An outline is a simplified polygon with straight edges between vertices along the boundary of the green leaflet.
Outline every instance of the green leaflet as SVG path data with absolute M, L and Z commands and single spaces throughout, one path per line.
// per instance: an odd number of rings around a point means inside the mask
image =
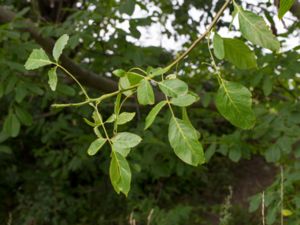
M 3 125 L 3 129 L 5 133 L 11 137 L 17 137 L 20 131 L 20 123 L 17 117 L 14 113 L 10 113 L 6 118 Z
M 249 11 L 244 11 L 240 6 L 236 5 L 234 6 L 238 9 L 238 14 L 240 29 L 243 36 L 252 43 L 271 50 L 274 51 L 278 51 L 280 48 L 280 44 L 279 42 L 273 34 L 265 22 L 263 18 Z
M 141 82 L 144 78 L 145 77 L 137 73 L 133 72 L 126 72 L 125 76 L 127 77 L 130 84 L 131 86 L 132 84 L 132 86 L 137 84 Z
M 218 91 L 216 98 L 216 105 L 219 112 L 228 120 L 234 125 L 240 128 L 245 129 L 249 129 L 253 127 L 255 123 L 255 116 L 253 111 L 251 107 L 252 103 L 251 92 L 245 87 L 238 83 L 226 81 L 227 80 L 222 80 L 222 83 Z
M 172 98 L 170 102 L 171 104 L 181 107 L 186 107 L 191 105 L 200 99 L 199 98 L 199 97 L 188 93 L 188 94 L 176 97 L 177 98 Z
M 121 77 L 125 76 L 126 72 L 122 69 L 118 69 L 116 70 L 115 70 L 112 72 L 115 76 L 120 77 Z
M 144 128 L 145 130 L 151 126 L 155 119 L 157 115 L 161 110 L 167 103 L 166 101 L 162 101 L 160 102 L 154 107 L 153 107 L 149 113 L 146 118 L 145 124 L 145 128 Z
M 120 78 L 119 81 L 118 85 L 120 90 L 124 90 L 130 88 L 131 86 L 131 85 L 127 76 L 124 76 Z M 125 91 L 122 93 L 126 96 L 129 96 L 133 94 L 132 90 L 127 90 L 129 91 Z
M 296 0 L 280 0 L 280 2 L 278 14 L 279 19 L 282 19 L 283 17 L 286 13 L 287 12 L 288 12 L 293 5 L 295 1 Z
M 172 79 L 168 80 L 165 80 L 161 82 L 157 83 L 159 84 L 159 87 L 164 94 L 170 97 L 175 97 L 186 94 L 188 91 L 188 85 L 184 82 L 178 79 Z
M 92 156 L 96 154 L 101 148 L 105 143 L 107 140 L 102 137 L 98 137 L 96 140 L 91 143 L 87 151 L 88 155 Z
M 224 46 L 222 37 L 216 33 L 215 34 L 213 40 L 213 45 L 214 53 L 217 58 L 221 60 L 222 59 L 224 58 L 225 54 Z
M 52 54 L 56 62 L 57 62 L 62 53 L 63 50 L 68 42 L 69 38 L 70 37 L 66 34 L 65 34 L 61 36 L 56 42 L 53 49 Z
M 158 76 L 164 74 L 168 72 L 170 68 L 167 67 L 163 68 L 159 67 L 157 68 L 152 68 L 148 70 L 150 71 L 147 71 L 150 77 L 153 77 Z
M 175 153 L 181 160 L 190 165 L 196 166 L 204 163 L 205 159 L 203 149 L 201 144 L 198 140 L 198 138 L 194 128 L 190 126 L 187 122 L 174 117 L 172 117 L 170 121 L 169 127 L 168 134 L 169 141 Z
M 154 104 L 155 101 L 154 94 L 152 87 L 149 81 L 145 79 L 143 79 L 137 89 L 137 94 L 138 102 L 142 105 L 150 105 Z
M 237 68 L 242 69 L 247 69 L 256 68 L 257 66 L 255 54 L 249 48 L 243 41 L 236 39 L 225 38 L 223 39 L 224 43 L 225 55 L 225 59 L 234 64 Z
M 32 70 L 48 65 L 52 64 L 52 63 L 45 52 L 42 48 L 38 49 L 34 49 L 27 60 L 25 64 L 25 68 L 28 70 Z
M 27 126 L 30 126 L 32 123 L 32 117 L 27 110 L 18 106 L 15 106 L 15 112 L 17 116 L 17 117 L 21 123 Z
M 131 177 L 131 173 L 130 168 L 126 159 L 120 154 L 119 153 L 112 150 L 110 166 L 109 171 L 111 182 L 115 190 L 118 194 L 121 192 L 125 194 L 125 196 L 127 196 L 130 189 Z
M 48 73 L 48 83 L 52 91 L 55 91 L 56 90 L 57 82 L 57 72 L 56 74 L 57 67 L 53 67 L 55 68 L 51 68 Z
M 132 133 L 126 132 L 120 132 L 122 133 L 118 133 L 115 137 L 114 136 L 111 140 L 115 147 L 118 148 L 122 149 L 123 148 L 131 148 L 136 146 L 140 143 L 142 139 L 137 135 Z
M 134 117 L 136 113 L 134 112 L 122 112 L 122 113 L 118 115 L 117 120 L 117 124 L 120 125 L 124 124 L 132 120 Z

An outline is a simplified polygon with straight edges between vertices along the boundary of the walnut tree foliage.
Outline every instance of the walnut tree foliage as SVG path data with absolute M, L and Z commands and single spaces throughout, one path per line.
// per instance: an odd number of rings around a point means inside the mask
M 278 13 L 269 10 L 273 3 L 260 3 L 257 7 L 234 0 L 218 1 L 214 4 L 209 1 L 151 1 L 147 3 L 132 0 L 99 2 L 95 1 L 53 2 L 57 15 L 47 12 L 44 1 L 14 2 L 11 9 L 1 6 L 1 67 L 3 72 L 0 78 L 1 115 L 0 152 L 5 170 L 0 174 L 5 178 L 0 193 L 4 196 L 12 186 L 17 198 L 7 198 L 3 215 L 6 221 L 17 215 L 17 220 L 24 224 L 36 223 L 49 224 L 83 224 L 87 221 L 97 221 L 101 224 L 115 217 L 114 224 L 123 224 L 126 216 L 138 221 L 152 220 L 153 224 L 185 224 L 194 207 L 179 204 L 168 212 L 158 207 L 159 198 L 168 198 L 166 194 L 160 197 L 163 187 L 159 187 L 159 191 L 147 189 L 147 182 L 160 184 L 160 180 L 178 176 L 181 183 L 172 183 L 174 190 L 165 193 L 189 192 L 189 188 L 179 187 L 195 182 L 207 191 L 211 184 L 204 179 L 207 175 L 206 170 L 219 159 L 235 162 L 261 156 L 270 164 L 280 167 L 281 171 L 271 186 L 265 190 L 263 201 L 260 192 L 251 198 L 249 211 L 253 214 L 264 203 L 267 211 L 261 220 L 267 224 L 279 224 L 283 221 L 291 225 L 299 222 L 300 197 L 296 190 L 299 186 L 300 128 L 299 81 L 299 48 L 283 50 L 290 37 L 299 31 L 299 24 L 293 22 L 284 34 L 276 34 L 273 16 L 283 20 L 295 1 L 281 0 L 278 9 Z M 143 34 L 143 28 L 156 23 L 162 24 L 162 34 L 178 39 L 180 35 L 187 35 L 190 39 L 176 55 L 164 49 L 164 43 L 159 47 L 147 47 L 135 43 Z M 202 13 L 199 21 L 188 17 L 187 10 L 192 7 L 199 9 L 212 9 L 207 13 Z M 150 3 L 159 8 L 145 17 L 134 17 L 135 10 L 146 10 Z M 176 15 L 172 24 L 177 34 L 172 34 L 166 25 L 168 15 Z M 108 202 L 99 208 L 104 209 L 103 214 L 89 211 L 97 209 L 97 199 Z M 128 202 L 128 208 L 122 204 L 120 195 L 114 195 L 109 189 L 125 195 Z M 234 37 L 221 34 L 222 27 L 235 33 Z M 228 23 L 222 15 L 228 11 L 232 21 Z M 118 24 L 128 21 L 129 29 L 124 29 Z M 115 204 L 120 204 L 119 208 L 125 215 L 113 210 Z M 228 181 L 220 166 L 219 172 L 224 178 L 224 186 Z M 205 224 L 205 218 L 199 215 L 198 221 Z M 37 186 L 30 185 L 30 175 Z M 199 35 L 197 28 L 199 24 L 203 27 Z M 31 21 L 24 18 L 38 21 L 38 27 Z M 69 213 L 64 220 L 61 214 Z M 16 8 L 21 12 L 11 14 Z M 147 193 L 155 193 L 146 199 Z M 51 183 L 58 188 L 51 189 Z M 65 211 L 66 206 L 72 209 Z M 200 180 L 194 181 L 193 176 Z

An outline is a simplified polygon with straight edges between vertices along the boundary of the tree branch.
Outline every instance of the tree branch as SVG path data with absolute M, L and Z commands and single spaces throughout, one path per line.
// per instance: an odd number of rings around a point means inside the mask
M 117 83 L 111 79 L 104 77 L 92 72 L 82 68 L 68 57 L 62 54 L 61 59 L 61 63 L 70 73 L 74 74 L 77 79 L 82 83 L 87 86 L 95 88 L 104 92 L 111 92 L 117 90 Z M 32 37 L 47 53 L 51 54 L 54 45 L 54 41 L 52 39 L 43 37 L 38 31 L 34 24 L 28 19 L 24 21 L 26 27 L 21 29 L 29 33 Z M 15 14 L 11 11 L 0 5 L 0 23 L 7 23 L 12 22 L 15 18 Z

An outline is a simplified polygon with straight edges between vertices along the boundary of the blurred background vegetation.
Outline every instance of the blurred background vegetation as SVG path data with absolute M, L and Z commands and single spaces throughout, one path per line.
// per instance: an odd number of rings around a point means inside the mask
M 114 192 L 108 177 L 109 151 L 104 151 L 91 158 L 85 153 L 94 136 L 82 118 L 92 113 L 87 107 L 59 110 L 54 110 L 50 107 L 53 102 L 80 102 L 79 88 L 61 73 L 56 93 L 48 88 L 46 70 L 29 72 L 24 69 L 24 63 L 33 48 L 42 47 L 49 52 L 52 48 L 53 41 L 66 32 L 71 38 L 61 63 L 81 80 L 95 97 L 117 88 L 111 71 L 118 68 L 128 69 L 134 66 L 147 68 L 167 65 L 177 54 L 194 40 L 209 23 L 224 1 L 160 0 L 141 1 L 137 0 L 0 0 L 0 124 L 2 128 L 0 134 L 0 224 L 48 225 L 93 225 L 97 224 L 194 225 L 253 225 L 262 224 L 261 207 L 261 197 L 264 190 L 265 216 L 266 224 L 281 224 L 281 215 L 286 225 L 300 225 L 300 108 L 299 23 L 300 5 L 298 0 L 281 22 L 277 18 L 276 1 L 242 1 L 243 7 L 264 16 L 283 45 L 281 53 L 274 54 L 252 45 L 258 58 L 259 69 L 255 70 L 239 70 L 227 62 L 218 62 L 225 77 L 233 81 L 238 81 L 252 90 L 257 121 L 256 125 L 251 131 L 244 131 L 234 127 L 220 116 L 215 107 L 213 98 L 218 86 L 211 67 L 207 65 L 210 61 L 205 41 L 194 50 L 186 61 L 178 66 L 178 74 L 201 96 L 200 103 L 189 110 L 192 123 L 201 132 L 207 161 L 205 165 L 195 168 L 184 164 L 173 153 L 167 141 L 168 113 L 161 113 L 151 129 L 144 131 L 144 120 L 150 108 L 140 107 L 134 100 L 126 105 L 127 110 L 137 112 L 138 118 L 124 129 L 140 133 L 144 140 L 128 157 L 133 174 L 132 189 L 127 198 Z M 240 36 L 233 25 L 232 31 L 228 32 L 233 7 L 229 7 L 217 28 L 225 35 Z M 113 109 L 113 102 L 106 102 L 103 111 L 108 117 Z

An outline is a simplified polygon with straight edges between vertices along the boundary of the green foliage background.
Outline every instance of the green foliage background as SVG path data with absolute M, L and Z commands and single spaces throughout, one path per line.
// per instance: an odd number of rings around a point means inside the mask
M 92 112 L 88 107 L 74 108 L 59 110 L 50 108 L 51 104 L 58 102 L 81 102 L 80 90 L 60 72 L 56 92 L 52 92 L 48 85 L 47 69 L 27 72 L 23 66 L 32 49 L 41 47 L 26 30 L 29 25 L 23 18 L 28 18 L 35 22 L 42 36 L 56 39 L 66 33 L 71 36 L 65 54 L 82 68 L 112 80 L 118 80 L 110 73 L 117 68 L 129 69 L 135 65 L 143 68 L 164 66 L 171 62 L 178 52 L 167 51 L 162 43 L 160 47 L 147 47 L 136 44 L 140 36 L 140 28 L 159 22 L 163 27 L 162 33 L 177 40 L 181 34 L 189 37 L 186 47 L 199 35 L 197 25 L 206 26 L 223 1 L 195 1 L 185 0 L 182 5 L 175 1 L 153 0 L 148 2 L 130 0 L 120 1 L 54 1 L 54 8 L 46 1 L 24 1 L 2 0 L 2 5 L 17 13 L 14 21 L 3 23 L 2 12 L 0 31 L 0 123 L 2 128 L 0 135 L 0 222 L 4 224 L 79 224 L 135 224 L 156 224 L 160 225 L 191 224 L 225 224 L 253 225 L 261 222 L 260 208 L 261 202 L 261 192 L 265 189 L 266 224 L 280 224 L 281 206 L 280 198 L 282 183 L 279 167 L 283 168 L 284 208 L 290 210 L 293 214 L 284 218 L 285 224 L 294 225 L 300 222 L 300 162 L 300 115 L 299 94 L 300 90 L 299 65 L 299 46 L 281 53 L 272 53 L 251 44 L 257 58 L 257 68 L 242 70 L 232 65 L 225 51 L 225 62 L 218 59 L 217 63 L 223 76 L 228 80 L 241 83 L 252 91 L 254 110 L 257 118 L 255 126 L 250 130 L 242 130 L 233 126 L 218 113 L 214 101 L 218 88 L 218 82 L 210 65 L 211 61 L 205 40 L 197 46 L 185 61 L 177 66 L 180 76 L 200 97 L 200 101 L 188 111 L 192 123 L 200 133 L 207 163 L 196 168 L 186 165 L 175 156 L 168 142 L 167 132 L 170 115 L 168 111 L 161 112 L 150 129 L 144 130 L 145 118 L 151 108 L 138 106 L 135 101 L 128 102 L 127 111 L 136 112 L 137 116 L 131 124 L 127 124 L 121 129 L 138 133 L 144 141 L 128 155 L 132 173 L 132 189 L 127 198 L 115 193 L 109 179 L 109 151 L 107 147 L 94 157 L 89 156 L 86 150 L 95 137 L 82 118 L 90 116 Z M 259 11 L 274 28 L 275 11 L 270 9 L 270 3 L 259 3 L 259 7 L 243 4 L 250 11 Z M 299 24 L 293 16 L 293 21 L 285 33 L 277 35 L 284 46 L 292 35 L 299 35 Z M 130 18 L 136 8 L 146 9 L 149 3 L 161 8 L 147 18 Z M 90 93 L 97 97 L 111 88 L 100 83 L 97 88 L 87 86 Z M 188 11 L 192 6 L 202 12 L 200 20 L 196 21 L 189 17 Z M 103 107 L 103 117 L 108 118 L 113 110 L 113 101 L 107 101 Z M 167 15 L 176 15 L 172 26 L 177 34 L 171 33 L 166 27 Z M 116 24 L 127 20 L 130 25 L 129 33 L 117 27 Z M 230 24 L 220 20 L 217 30 Z M 251 198 L 249 210 L 247 205 L 248 197 L 257 194 Z M 128 37 L 135 38 L 133 43 L 129 41 Z M 231 195 L 229 186 L 233 188 Z

